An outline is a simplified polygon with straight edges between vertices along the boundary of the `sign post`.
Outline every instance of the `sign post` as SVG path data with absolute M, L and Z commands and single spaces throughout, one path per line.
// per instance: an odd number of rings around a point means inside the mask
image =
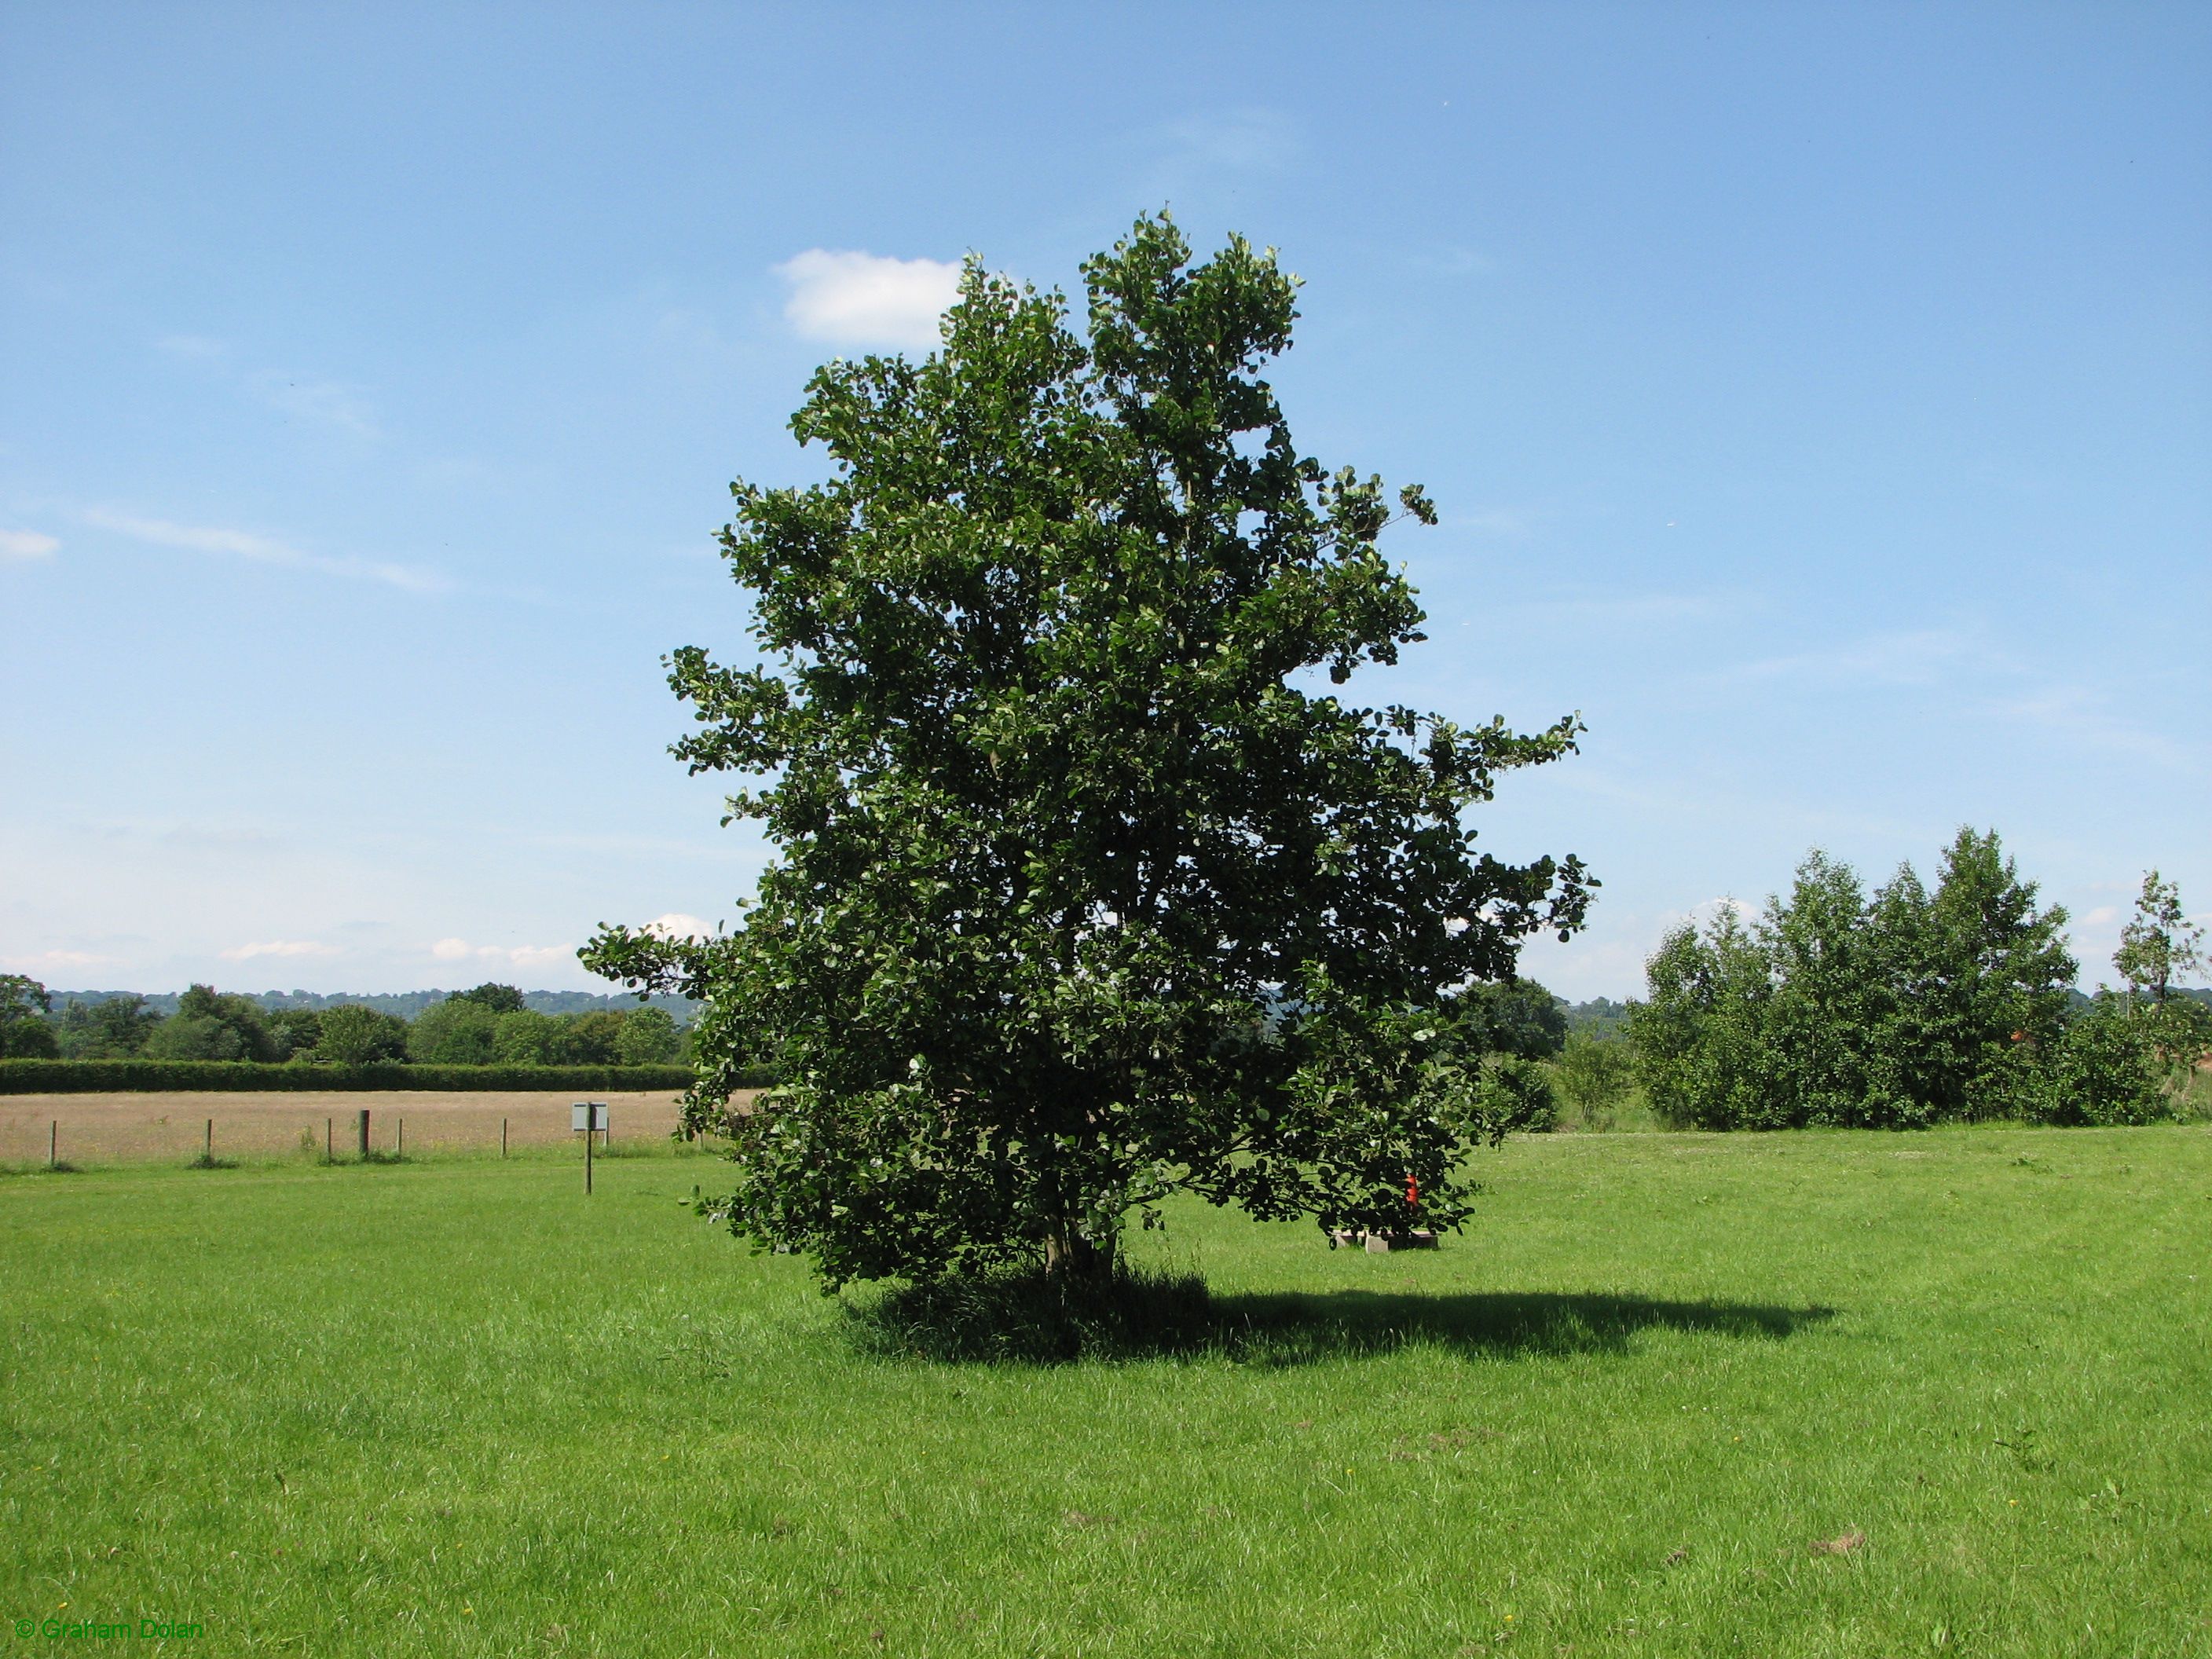
M 592 1192 L 592 1145 L 594 1132 L 607 1132 L 610 1128 L 610 1108 L 606 1103 L 588 1102 L 572 1104 L 572 1133 L 581 1132 L 585 1137 L 585 1189 L 587 1195 Z

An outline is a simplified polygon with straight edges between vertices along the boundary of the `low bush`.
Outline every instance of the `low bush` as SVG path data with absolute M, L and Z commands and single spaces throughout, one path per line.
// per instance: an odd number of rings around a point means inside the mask
M 2031 1103 L 2031 1113 L 2038 1121 L 2056 1125 L 2136 1125 L 2154 1121 L 2169 1115 L 2168 1102 L 2159 1089 L 2154 1045 L 2154 1025 L 2124 998 L 2104 994 L 2072 1022 L 2042 1069 L 2041 1088 Z

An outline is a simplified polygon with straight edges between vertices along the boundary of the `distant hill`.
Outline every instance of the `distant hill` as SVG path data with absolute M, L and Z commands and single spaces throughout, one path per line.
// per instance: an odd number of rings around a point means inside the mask
M 451 992 L 437 988 L 395 994 L 316 994 L 298 990 L 241 994 L 268 1010 L 298 1009 L 320 1010 L 342 1005 L 362 1006 L 410 1021 L 426 1009 L 447 1000 Z M 525 1006 L 547 1015 L 568 1015 L 605 1010 L 627 1010 L 641 1006 L 635 994 L 541 990 L 524 992 Z M 180 992 L 141 993 L 112 990 L 56 990 L 50 993 L 57 1012 L 71 1000 L 89 1005 L 133 994 L 143 994 L 149 1009 L 165 1016 L 177 1012 Z M 667 1011 L 679 1025 L 689 1025 L 701 1006 L 690 998 L 654 994 L 647 1001 Z

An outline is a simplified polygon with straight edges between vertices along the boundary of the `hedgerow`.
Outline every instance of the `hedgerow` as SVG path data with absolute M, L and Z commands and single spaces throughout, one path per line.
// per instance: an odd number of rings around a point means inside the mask
M 200 1091 L 485 1091 L 568 1090 L 609 1092 L 686 1089 L 694 1081 L 692 1070 L 684 1066 L 481 1066 L 392 1063 L 349 1066 L 205 1060 L 0 1059 L 0 1094 Z

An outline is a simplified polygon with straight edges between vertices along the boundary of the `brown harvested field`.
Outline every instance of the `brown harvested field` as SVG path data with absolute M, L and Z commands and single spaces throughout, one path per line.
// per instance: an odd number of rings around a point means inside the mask
M 320 1157 L 328 1130 L 341 1158 L 357 1150 L 359 1111 L 370 1110 L 372 1149 L 382 1154 L 395 1150 L 404 1119 L 406 1151 L 497 1152 L 502 1118 L 508 1122 L 510 1145 L 518 1148 L 573 1143 L 569 1107 L 581 1097 L 574 1091 L 192 1091 L 0 1096 L 0 1162 L 18 1165 L 46 1161 L 51 1126 L 58 1124 L 58 1157 L 80 1164 L 192 1158 L 201 1153 L 210 1118 L 216 1158 Z M 612 1138 L 617 1142 L 665 1139 L 677 1127 L 677 1091 L 592 1094 L 610 1105 Z

